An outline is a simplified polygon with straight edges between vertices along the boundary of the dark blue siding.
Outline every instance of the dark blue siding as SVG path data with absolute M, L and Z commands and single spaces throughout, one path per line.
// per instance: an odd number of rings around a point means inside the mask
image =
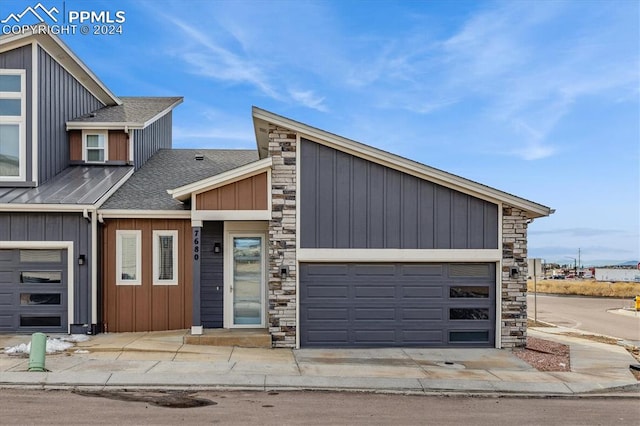
M 91 288 L 90 284 L 91 268 L 91 224 L 79 214 L 73 213 L 26 213 L 20 212 L 14 213 L 0 212 L 0 241 L 6 242 L 11 241 L 72 241 L 74 245 L 74 257 L 83 254 L 87 257 L 84 265 L 78 265 L 74 261 L 74 318 L 68 320 L 72 323 L 81 324 L 91 324 Z
M 39 160 L 39 183 L 43 183 L 50 179 L 69 165 L 69 141 L 65 126 L 66 122 L 73 119 L 105 106 L 44 50 L 39 48 L 38 56 L 39 68 L 38 80 L 39 88 L 38 140 Z
M 172 145 L 172 113 L 170 112 L 165 115 L 144 129 L 139 129 L 133 130 L 134 139 L 134 148 L 135 170 L 139 169 L 144 163 L 160 149 L 171 149 Z
M 202 255 L 201 259 L 200 288 L 201 324 L 207 328 L 223 328 L 223 296 L 224 292 L 223 273 L 223 222 L 205 222 L 202 230 L 201 251 Z M 213 253 L 214 243 L 220 243 L 221 247 L 220 253 Z
M 32 64 L 31 45 L 21 47 L 0 54 L 0 68 L 7 69 L 19 69 L 26 70 L 26 150 L 26 181 L 34 181 L 31 161 L 32 155 L 32 116 L 31 112 L 32 108 Z
M 301 248 L 390 248 L 413 249 L 496 249 L 498 245 L 498 212 L 497 205 L 442 186 L 304 139 L 301 143 L 300 184 Z

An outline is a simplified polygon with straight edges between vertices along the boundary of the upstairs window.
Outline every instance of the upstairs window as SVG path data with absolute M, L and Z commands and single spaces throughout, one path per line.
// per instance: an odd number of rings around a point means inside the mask
M 108 151 L 107 147 L 108 131 L 103 131 L 85 130 L 83 133 L 83 161 L 93 163 L 104 163 L 108 158 Z
M 26 175 L 26 70 L 0 69 L 0 181 L 25 181 Z

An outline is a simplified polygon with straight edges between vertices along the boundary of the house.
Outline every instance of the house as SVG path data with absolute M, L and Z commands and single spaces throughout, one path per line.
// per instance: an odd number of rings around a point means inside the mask
M 67 69 L 85 73 L 78 81 L 104 96 L 104 100 L 61 118 L 60 146 L 66 145 L 65 166 L 47 180 L 41 178 L 27 190 L 12 182 L 7 191 L 37 191 L 29 198 L 6 202 L 0 197 L 0 252 L 8 257 L 0 261 L 0 284 L 14 292 L 4 301 L 17 315 L 4 329 L 27 331 L 19 322 L 30 306 L 20 305 L 19 277 L 57 281 L 67 314 L 55 326 L 75 330 L 85 325 L 93 331 L 113 332 L 186 329 L 197 335 L 210 328 L 261 329 L 270 334 L 273 347 L 522 347 L 526 338 L 527 226 L 533 219 L 551 215 L 551 208 L 255 107 L 252 111 L 257 150 L 171 150 L 170 114 L 181 98 L 116 98 L 69 51 Z M 73 237 L 35 225 L 51 219 L 67 232 L 54 201 L 43 203 L 46 186 L 69 194 L 63 213 L 72 216 L 83 236 Z M 115 174 L 102 186 L 88 177 L 81 184 L 94 195 L 91 204 L 65 186 L 75 170 Z M 34 208 L 41 208 L 27 231 L 5 231 L 12 221 L 24 224 Z M 46 264 L 51 243 L 61 250 L 63 261 Z M 16 70 L 33 65 L 3 63 L 3 55 L 13 54 L 2 44 L 0 66 Z M 46 42 L 65 48 L 60 40 L 47 36 L 46 41 L 35 40 L 35 50 Z M 49 161 L 42 147 L 36 157 L 41 165 Z M 29 256 L 36 256 L 39 269 L 27 268 Z M 55 142 L 41 138 L 29 143 L 43 146 Z M 56 269 L 57 276 L 42 273 Z M 111 165 L 111 153 L 119 153 Z
M 58 37 L 36 31 L 17 35 L 2 36 L 0 42 L 0 332 L 52 332 L 95 333 L 101 317 L 99 295 L 99 259 L 101 251 L 97 210 L 141 165 L 159 149 L 171 147 L 171 111 L 183 100 L 179 98 L 120 98 L 114 95 Z

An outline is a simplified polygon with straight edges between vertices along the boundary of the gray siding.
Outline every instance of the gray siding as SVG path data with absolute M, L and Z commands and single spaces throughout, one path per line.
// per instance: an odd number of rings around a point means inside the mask
M 135 169 L 138 170 L 144 163 L 160 149 L 170 149 L 172 146 L 172 112 L 165 115 L 144 129 L 139 129 L 133 130 L 134 140 L 134 155 Z
M 105 106 L 44 50 L 39 48 L 38 56 L 39 68 L 38 82 L 39 86 L 38 98 L 39 102 L 38 129 L 39 137 L 38 143 L 39 155 L 39 183 L 43 183 L 50 179 L 69 165 L 70 156 L 68 135 L 65 128 L 65 122 Z
M 223 273 L 223 222 L 204 222 L 202 230 L 201 249 L 200 295 L 201 317 L 201 325 L 207 328 L 223 328 L 223 296 L 224 292 Z M 214 253 L 213 249 L 216 242 L 221 244 L 221 249 L 220 253 Z
M 31 161 L 32 155 L 32 116 L 31 112 L 32 104 L 32 66 L 31 45 L 20 47 L 0 54 L 0 68 L 7 69 L 22 69 L 26 70 L 26 134 L 26 157 L 27 161 L 26 176 L 26 181 L 34 181 Z
M 498 245 L 498 212 L 497 205 L 339 151 L 302 138 L 300 174 L 301 248 L 390 248 L 413 249 L 496 249 Z
M 84 324 L 91 324 L 91 289 L 90 285 L 91 267 L 91 224 L 79 214 L 71 213 L 25 213 L 21 212 L 13 213 L 0 212 L 0 241 L 6 242 L 11 241 L 74 241 L 74 256 L 77 260 L 78 254 L 83 254 L 87 257 L 84 265 L 78 265 L 74 261 L 74 318 L 69 319 L 69 323 Z

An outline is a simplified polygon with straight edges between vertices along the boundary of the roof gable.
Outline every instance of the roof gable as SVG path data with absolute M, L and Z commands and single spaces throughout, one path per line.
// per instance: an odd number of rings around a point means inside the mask
M 97 98 L 105 105 L 119 105 L 123 102 L 106 87 L 106 86 L 72 50 L 57 36 L 50 33 L 46 24 L 37 25 L 36 32 L 30 29 L 18 34 L 14 34 L 4 35 L 0 37 L 0 52 L 7 51 L 30 44 L 35 44 L 41 47 L 53 58 L 59 63 Z
M 290 130 L 312 141 L 391 168 L 473 196 L 487 201 L 504 203 L 517 208 L 524 210 L 530 218 L 545 217 L 555 212 L 548 207 L 470 180 L 414 161 L 343 137 L 273 113 L 254 106 L 252 112 L 257 145 L 259 154 L 261 158 L 268 156 L 268 127 L 270 123 Z
M 121 105 L 108 106 L 66 122 L 67 130 L 99 128 L 99 129 L 144 128 L 169 112 L 183 101 L 183 97 L 121 97 Z

